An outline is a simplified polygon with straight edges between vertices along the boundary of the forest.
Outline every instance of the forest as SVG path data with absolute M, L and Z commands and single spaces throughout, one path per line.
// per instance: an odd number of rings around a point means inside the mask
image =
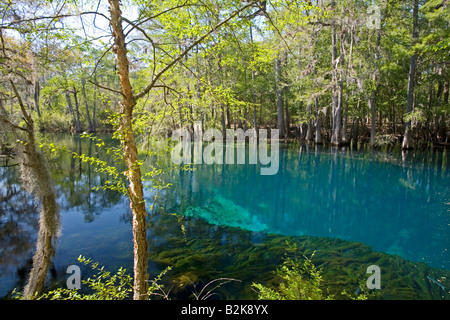
M 54 251 L 53 245 L 59 234 L 60 214 L 46 157 L 56 150 L 49 135 L 61 133 L 93 137 L 97 134 L 111 134 L 120 144 L 110 152 L 121 165 L 114 167 L 103 166 L 102 170 L 115 177 L 125 177 L 124 182 L 114 187 L 128 197 L 132 214 L 133 252 L 133 299 L 146 299 L 149 290 L 147 220 L 153 209 L 144 200 L 144 183 L 146 178 L 157 179 L 157 167 L 145 173 L 142 159 L 151 152 L 150 141 L 170 139 L 176 129 L 185 129 L 194 134 L 194 125 L 200 123 L 203 129 L 218 128 L 225 138 L 227 129 L 278 129 L 280 141 L 339 146 L 366 144 L 373 149 L 389 146 L 405 150 L 431 149 L 444 150 L 448 148 L 450 135 L 450 2 L 446 0 L 338 0 L 107 0 L 5 0 L 0 5 L 0 158 L 7 165 L 10 158 L 18 162 L 25 187 L 40 205 L 40 227 L 31 275 L 23 295 L 29 299 L 41 294 Z M 101 164 L 90 155 L 76 154 L 85 162 Z M 93 138 L 100 148 L 108 148 L 104 141 Z

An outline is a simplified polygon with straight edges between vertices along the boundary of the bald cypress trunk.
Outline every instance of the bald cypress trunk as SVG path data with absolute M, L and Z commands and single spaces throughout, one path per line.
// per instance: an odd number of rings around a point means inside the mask
M 283 102 L 283 95 L 281 79 L 281 62 L 279 58 L 276 58 L 275 61 L 276 89 L 277 109 L 277 128 L 279 131 L 279 136 L 284 139 L 285 133 L 284 112 L 283 107 L 284 103 Z
M 411 57 L 410 61 L 410 65 L 408 81 L 407 99 L 406 110 L 406 114 L 408 115 L 412 112 L 413 108 L 414 91 L 415 77 L 417 62 L 417 55 L 415 52 Z M 402 144 L 402 149 L 413 149 L 412 137 L 411 126 L 411 119 L 405 122 L 405 127 L 404 138 Z M 413 38 L 412 42 L 414 46 L 418 39 L 418 8 L 419 2 L 418 0 L 414 0 L 413 15 L 413 29 L 412 34 Z
M 74 86 L 73 88 L 73 92 L 75 104 L 76 119 L 75 126 L 75 131 L 78 133 L 82 132 L 81 131 L 80 119 L 79 106 L 77 92 L 77 90 Z
M 86 115 L 88 123 L 88 132 L 95 132 L 91 119 L 87 100 L 85 87 L 85 83 L 84 79 L 81 80 L 82 84 L 82 89 L 84 101 L 85 103 Z
M 340 138 L 341 118 L 341 105 L 338 76 L 338 69 L 339 61 L 337 55 L 337 40 L 336 27 L 334 21 L 331 27 L 332 31 L 332 63 L 333 67 L 332 76 L 332 123 L 331 140 L 331 144 L 335 145 L 339 145 L 341 142 Z

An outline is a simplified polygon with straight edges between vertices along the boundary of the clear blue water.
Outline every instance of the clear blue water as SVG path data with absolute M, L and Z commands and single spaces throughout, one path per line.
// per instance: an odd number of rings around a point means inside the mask
M 422 261 L 430 266 L 450 270 L 450 182 L 449 157 L 439 151 L 380 152 L 362 151 L 295 144 L 280 149 L 279 173 L 272 176 L 261 176 L 259 165 L 196 165 L 192 171 L 171 171 L 168 178 L 174 185 L 163 193 L 158 204 L 167 212 L 193 217 L 209 223 L 254 231 L 256 236 L 262 232 L 286 235 L 303 235 L 344 239 L 369 244 L 374 250 L 397 255 L 411 261 Z M 54 263 L 55 270 L 62 275 L 68 265 L 76 263 L 76 258 L 82 254 L 114 269 L 123 266 L 132 269 L 132 253 L 131 216 L 127 200 L 114 191 L 90 190 L 107 179 L 89 166 L 70 156 L 52 160 L 51 165 L 62 214 L 62 234 L 58 241 Z M 0 297 L 22 283 L 34 248 L 37 224 L 37 211 L 30 196 L 21 189 L 17 168 L 0 168 Z M 75 151 L 93 155 L 101 152 L 95 145 L 87 141 L 65 136 L 58 142 Z M 163 247 L 172 235 L 155 222 L 148 235 L 151 241 Z M 152 193 L 146 189 L 148 203 L 152 203 Z
M 183 173 L 179 181 L 185 194 L 181 201 L 182 205 L 173 209 L 191 216 L 198 216 L 213 223 L 240 227 L 245 229 L 287 235 L 302 235 L 337 238 L 369 244 L 377 251 L 398 255 L 412 261 L 422 261 L 434 267 L 450 269 L 450 173 L 446 165 L 442 166 L 442 153 L 406 152 L 386 153 L 374 151 L 357 152 L 349 149 L 302 146 L 296 146 L 280 150 L 280 168 L 278 174 L 271 176 L 260 175 L 259 167 L 254 165 L 196 165 L 196 170 Z

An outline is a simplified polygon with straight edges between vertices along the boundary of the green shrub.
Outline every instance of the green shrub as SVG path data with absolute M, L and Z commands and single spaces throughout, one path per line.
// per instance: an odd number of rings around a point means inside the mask
M 328 295 L 323 289 L 323 283 L 322 272 L 313 264 L 312 260 L 314 252 L 309 259 L 301 252 L 302 260 L 297 256 L 298 252 L 296 244 L 287 243 L 287 251 L 294 254 L 293 258 L 286 256 L 282 265 L 275 272 L 280 283 L 277 289 L 273 289 L 257 283 L 253 283 L 252 286 L 258 294 L 258 299 L 263 300 L 330 300 L 334 299 L 334 295 Z M 360 300 L 366 299 L 366 295 L 362 294 L 355 298 Z M 355 299 L 343 291 L 341 295 L 345 296 L 351 299 Z
M 78 257 L 79 262 L 89 266 L 98 272 L 93 277 L 86 280 L 82 280 L 82 283 L 86 285 L 92 290 L 92 294 L 85 294 L 81 293 L 77 290 L 70 290 L 66 288 L 58 288 L 47 293 L 41 296 L 39 299 L 59 300 L 118 300 L 131 299 L 133 291 L 133 280 L 131 276 L 126 273 L 126 269 L 120 267 L 116 273 L 112 275 L 111 272 L 104 270 L 104 267 L 98 267 L 98 262 L 94 262 L 82 256 Z M 148 293 L 149 297 L 164 286 L 158 284 L 164 274 L 165 274 L 172 268 L 168 267 L 158 275 L 152 282 L 149 287 Z
M 70 132 L 72 127 L 73 119 L 72 115 L 68 113 L 50 112 L 43 112 L 40 118 L 35 117 L 36 127 L 37 129 L 42 130 L 46 132 Z
M 316 300 L 331 299 L 331 297 L 325 295 L 321 288 L 322 278 L 321 271 L 316 268 L 312 262 L 311 259 L 304 256 L 304 260 L 300 261 L 297 259 L 286 258 L 282 265 L 276 270 L 276 275 L 280 278 L 281 282 L 277 290 L 272 289 L 261 284 L 253 283 L 252 286 L 258 293 L 258 298 L 261 300 Z

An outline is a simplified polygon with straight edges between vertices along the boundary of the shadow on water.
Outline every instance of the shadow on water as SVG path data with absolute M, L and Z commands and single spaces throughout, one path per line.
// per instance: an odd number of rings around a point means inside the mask
M 377 296 L 383 299 L 448 298 L 450 272 L 436 268 L 450 269 L 449 246 L 449 173 L 442 152 L 411 152 L 402 154 L 400 150 L 369 151 L 357 146 L 353 148 L 333 148 L 303 144 L 280 145 L 278 174 L 271 176 L 261 176 L 259 165 L 195 165 L 193 170 L 171 170 L 166 178 L 173 183 L 171 188 L 162 192 L 149 230 L 150 264 L 151 277 L 168 265 L 174 266 L 164 280 L 167 288 L 179 299 L 188 298 L 211 280 L 222 276 L 242 280 L 222 287 L 216 298 L 257 298 L 250 288 L 251 282 L 276 283 L 272 272 L 282 261 L 286 240 L 297 242 L 306 255 L 316 251 L 313 262 L 323 268 L 325 282 L 333 292 L 340 293 L 344 287 L 353 292 L 367 279 L 366 268 L 372 264 L 380 265 L 382 273 L 382 287 Z M 58 241 L 54 263 L 54 281 L 50 276 L 48 285 L 65 286 L 67 265 L 77 264 L 76 258 L 81 255 L 92 258 L 113 271 L 123 266 L 132 271 L 131 215 L 127 200 L 116 191 L 91 189 L 107 182 L 108 177 L 96 171 L 94 166 L 62 152 L 49 160 L 61 211 L 62 234 Z M 1 168 L 0 236 L 4 244 L 0 257 L 0 295 L 4 296 L 16 286 L 20 291 L 20 274 L 25 272 L 27 260 L 31 257 L 36 235 L 37 214 L 29 196 L 22 190 L 14 168 Z M 109 160 L 104 150 L 87 139 L 61 135 L 50 137 L 55 144 L 76 152 Z M 146 197 L 150 205 L 153 198 L 151 190 L 146 190 Z M 87 277 L 90 271 L 82 268 L 82 278 Z M 447 289 L 442 290 L 436 281 Z

